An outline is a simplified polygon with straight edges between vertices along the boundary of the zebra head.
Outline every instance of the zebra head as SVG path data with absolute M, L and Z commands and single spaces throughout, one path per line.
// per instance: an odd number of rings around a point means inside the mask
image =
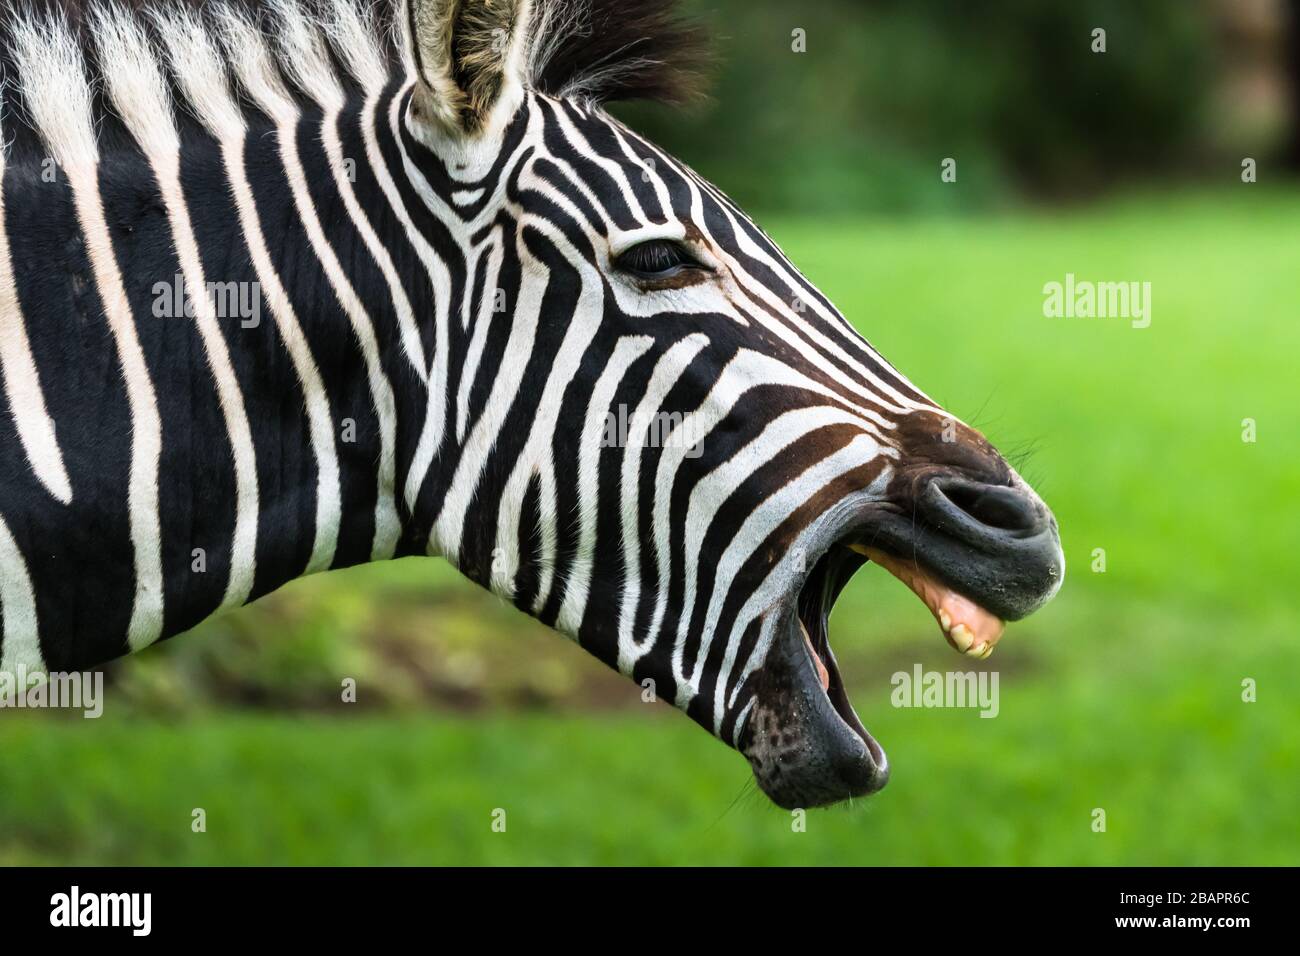
M 965 654 L 987 658 L 1007 621 L 1024 617 L 1047 601 L 1062 583 L 1063 560 L 1054 519 L 1042 501 L 983 436 L 942 409 L 889 364 L 723 192 L 606 113 L 602 104 L 628 96 L 674 94 L 699 36 L 673 16 L 670 2 L 445 4 L 415 0 L 411 22 L 417 72 L 408 123 L 452 200 L 469 209 L 464 235 L 485 250 L 472 283 L 486 321 L 501 322 L 495 354 L 451 357 L 476 369 L 490 363 L 494 390 L 471 428 L 459 422 L 457 464 L 433 484 L 429 548 L 661 696 L 748 757 L 761 788 L 780 806 L 811 806 L 878 790 L 889 776 L 885 753 L 854 713 L 827 640 L 827 618 L 838 592 L 864 563 L 875 560 L 913 589 L 935 615 L 948 642 Z M 487 309 L 494 289 L 507 314 L 492 320 Z

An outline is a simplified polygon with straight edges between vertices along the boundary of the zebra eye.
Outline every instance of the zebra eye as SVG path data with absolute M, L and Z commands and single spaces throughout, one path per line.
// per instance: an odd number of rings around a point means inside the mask
M 708 271 L 680 244 L 671 240 L 649 240 L 630 247 L 614 259 L 614 266 L 618 269 L 640 279 L 661 280 L 677 278 L 689 270 Z

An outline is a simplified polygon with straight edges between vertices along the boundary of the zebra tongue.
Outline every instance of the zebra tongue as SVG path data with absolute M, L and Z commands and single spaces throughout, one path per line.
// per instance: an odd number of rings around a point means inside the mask
M 981 659 L 988 658 L 1006 625 L 996 616 L 927 574 L 913 563 L 900 560 L 876 549 L 854 544 L 853 549 L 863 554 L 902 581 L 920 597 L 938 621 L 948 642 L 961 653 Z

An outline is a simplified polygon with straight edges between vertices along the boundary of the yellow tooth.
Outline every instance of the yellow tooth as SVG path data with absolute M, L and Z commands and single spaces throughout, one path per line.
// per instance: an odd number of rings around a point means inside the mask
M 946 610 L 940 610 L 939 619 L 942 628 L 945 634 L 949 633 L 952 623 L 950 616 Z
M 972 648 L 971 655 L 982 660 L 986 659 L 991 656 L 995 645 L 987 642 L 981 646 L 978 652 L 975 652 Z
M 965 624 L 958 624 L 950 629 L 949 635 L 957 648 L 963 653 L 969 651 L 974 640 L 974 636 Z

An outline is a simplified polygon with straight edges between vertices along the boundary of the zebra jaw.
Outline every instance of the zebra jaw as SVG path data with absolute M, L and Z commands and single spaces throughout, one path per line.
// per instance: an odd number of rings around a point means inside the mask
M 986 660 L 991 654 L 1005 627 L 1005 622 L 966 597 L 956 592 L 925 572 L 914 562 L 903 561 L 877 549 L 853 543 L 851 549 L 877 563 L 904 583 L 924 602 L 939 623 L 948 642 L 963 655 Z

